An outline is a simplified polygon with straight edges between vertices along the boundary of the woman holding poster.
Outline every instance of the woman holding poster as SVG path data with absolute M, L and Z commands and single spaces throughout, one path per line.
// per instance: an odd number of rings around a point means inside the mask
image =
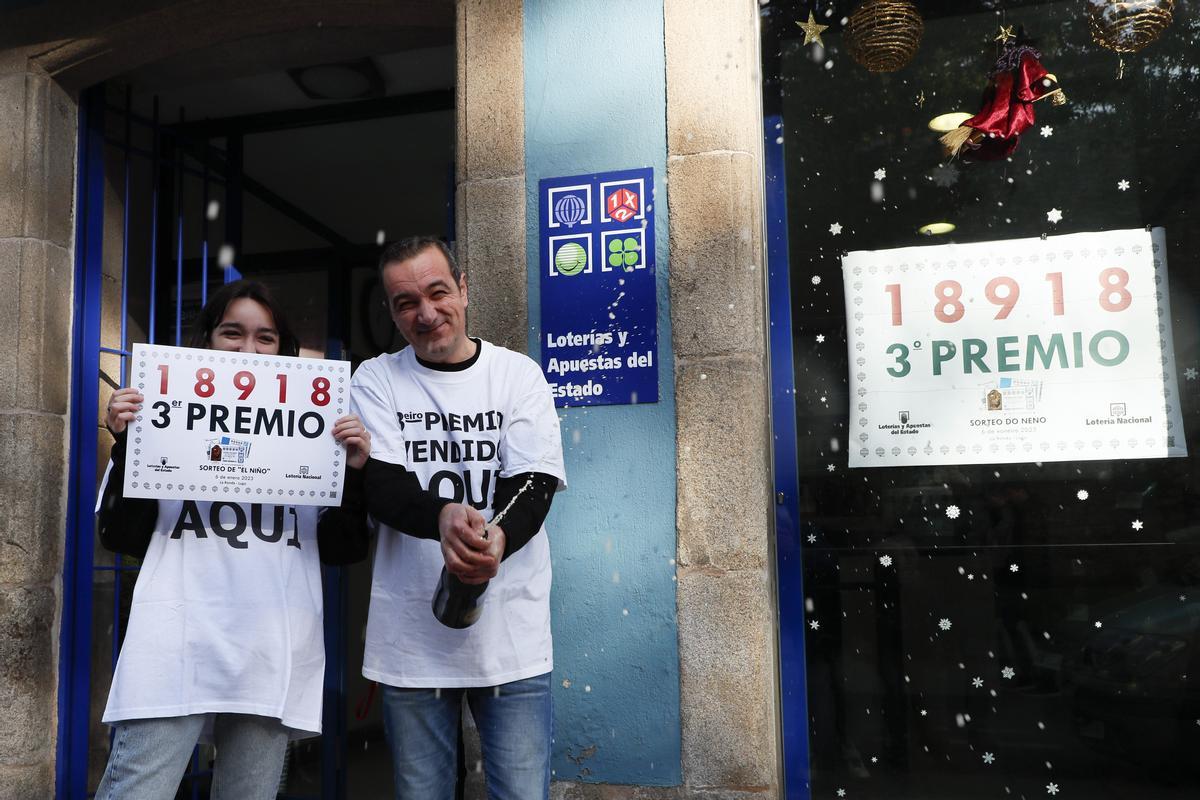
M 106 771 L 96 794 L 97 800 L 174 798 L 197 740 L 212 741 L 217 749 L 211 796 L 216 800 L 266 800 L 276 796 L 288 741 L 320 734 L 324 661 L 320 560 L 343 564 L 365 555 L 366 527 L 361 471 L 370 453 L 370 436 L 356 415 L 342 417 L 333 425 L 333 437 L 347 448 L 348 473 L 341 507 L 124 498 L 123 493 L 127 426 L 140 412 L 144 398 L 135 387 L 115 391 L 107 408 L 106 423 L 116 438 L 98 506 L 101 542 L 110 550 L 144 558 L 134 592 L 128 625 L 102 721 L 116 727 Z M 239 280 L 216 291 L 200 313 L 190 346 L 243 353 L 297 356 L 298 340 L 262 284 Z

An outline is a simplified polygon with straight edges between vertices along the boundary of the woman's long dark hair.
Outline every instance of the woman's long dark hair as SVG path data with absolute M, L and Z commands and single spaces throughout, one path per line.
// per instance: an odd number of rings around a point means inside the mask
M 243 279 L 226 284 L 210 295 L 208 300 L 197 316 L 187 346 L 195 348 L 210 348 L 212 332 L 219 325 L 228 307 L 234 300 L 246 298 L 256 301 L 270 313 L 278 334 L 280 355 L 295 356 L 299 355 L 299 343 L 288 322 L 286 316 L 273 299 L 265 286 L 255 281 Z

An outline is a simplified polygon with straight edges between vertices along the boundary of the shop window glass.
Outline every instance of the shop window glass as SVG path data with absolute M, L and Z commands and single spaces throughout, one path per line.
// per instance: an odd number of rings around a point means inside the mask
M 1200 438 L 1200 331 L 1197 327 L 1200 245 L 1200 70 L 1195 60 L 1200 2 L 1029 2 L 864 0 L 799 2 L 762 1 L 764 115 L 782 157 L 785 200 L 787 233 L 790 313 L 794 360 L 799 525 L 805 617 L 780 620 L 784 633 L 805 636 L 808 719 L 782 722 L 807 727 L 813 797 L 963 798 L 968 797 L 1193 798 L 1200 786 L 1194 753 L 1200 750 Z M 938 138 L 980 111 L 974 137 L 954 158 L 946 155 Z M 869 72 L 907 44 L 916 39 L 910 61 L 896 71 Z M 861 24 L 879 37 L 852 30 L 851 16 L 863 5 L 879 12 Z M 1121 14 L 1145 13 L 1138 34 L 1120 29 Z M 1141 34 L 1158 38 L 1136 52 L 1116 53 Z M 1129 267 L 1130 248 L 1149 248 Z M 990 79 L 1000 96 L 981 99 Z

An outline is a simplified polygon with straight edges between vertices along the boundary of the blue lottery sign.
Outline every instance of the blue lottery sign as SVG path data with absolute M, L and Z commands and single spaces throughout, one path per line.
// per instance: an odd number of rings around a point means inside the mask
M 545 179 L 539 182 L 541 324 L 540 333 L 541 363 L 558 407 L 658 402 L 657 301 L 655 270 L 654 187 L 652 167 L 604 173 Z

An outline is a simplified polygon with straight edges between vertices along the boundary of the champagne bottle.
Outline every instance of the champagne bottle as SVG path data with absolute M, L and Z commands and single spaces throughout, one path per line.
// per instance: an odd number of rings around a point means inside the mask
M 452 574 L 443 566 L 431 605 L 434 616 L 445 626 L 455 629 L 465 629 L 475 623 L 481 615 L 483 610 L 480 600 L 488 586 L 489 582 L 473 585 L 463 583 L 458 577 Z M 517 500 L 533 484 L 532 475 L 501 511 L 486 526 L 481 538 L 488 539 L 488 528 L 499 523 Z
M 455 629 L 465 629 L 478 620 L 483 610 L 479 600 L 488 586 L 488 582 L 475 585 L 464 584 L 457 576 L 452 574 L 443 566 L 438 584 L 432 602 L 432 609 L 435 616 L 443 625 Z

